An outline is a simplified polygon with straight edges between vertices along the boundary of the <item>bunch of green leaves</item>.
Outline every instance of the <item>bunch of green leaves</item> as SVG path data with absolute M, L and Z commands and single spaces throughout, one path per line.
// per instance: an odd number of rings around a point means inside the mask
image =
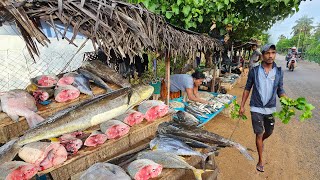
M 231 113 L 231 118 L 234 119 L 241 119 L 245 121 L 246 119 L 247 121 L 247 117 L 245 115 L 241 115 L 239 114 L 240 106 L 237 102 L 236 100 L 233 101 L 233 105 L 230 115 Z M 228 106 L 230 105 L 225 105 L 226 108 L 230 107 Z
M 296 115 L 296 111 L 294 110 L 298 110 L 302 112 L 302 113 L 299 118 L 301 122 L 302 122 L 307 119 L 312 118 L 312 111 L 315 107 L 311 104 L 307 102 L 305 98 L 301 97 L 297 98 L 296 100 L 286 97 L 281 97 L 280 100 L 281 105 L 282 109 L 278 112 L 274 113 L 274 116 L 279 118 L 284 124 L 288 124 L 293 116 Z

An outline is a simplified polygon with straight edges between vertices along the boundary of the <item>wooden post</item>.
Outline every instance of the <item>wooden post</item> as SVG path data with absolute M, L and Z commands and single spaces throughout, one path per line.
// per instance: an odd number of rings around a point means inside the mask
M 215 62 L 213 72 L 213 77 L 211 83 L 211 87 L 210 91 L 213 92 L 215 91 L 215 86 L 216 72 L 217 65 Z
M 166 104 L 169 105 L 170 95 L 170 55 L 168 50 L 167 52 L 165 61 L 166 69 L 166 79 L 167 93 Z

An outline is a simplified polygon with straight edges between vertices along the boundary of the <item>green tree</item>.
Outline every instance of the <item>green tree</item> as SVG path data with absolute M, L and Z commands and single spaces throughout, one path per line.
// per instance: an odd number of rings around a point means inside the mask
M 285 39 L 287 39 L 285 35 L 281 34 L 283 35 L 280 35 L 278 39 L 280 40 Z
M 142 2 L 149 10 L 164 15 L 167 21 L 177 26 L 202 33 L 207 33 L 215 37 L 222 36 L 228 33 L 232 39 L 247 41 L 253 36 L 260 35 L 267 30 L 277 21 L 285 18 L 297 11 L 301 1 L 297 0 L 277 0 L 276 2 L 273 0 L 183 0 L 127 0 L 132 3 L 138 3 Z M 215 22 L 216 27 L 214 28 L 210 29 Z
M 312 23 L 313 25 L 313 19 L 314 19 L 313 17 L 309 17 L 306 15 L 304 15 L 304 16 L 297 20 L 296 21 L 296 25 L 291 29 L 293 29 L 292 33 L 294 34 L 292 35 L 299 35 L 301 32 L 305 34 L 306 35 L 310 35 L 313 28 Z

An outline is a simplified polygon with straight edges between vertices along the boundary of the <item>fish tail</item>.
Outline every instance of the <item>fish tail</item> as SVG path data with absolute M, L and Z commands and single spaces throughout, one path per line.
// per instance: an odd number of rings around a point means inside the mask
M 20 148 L 17 144 L 18 138 L 14 139 L 8 142 L 2 146 L 0 148 L 0 164 L 2 164 L 6 162 L 12 161 L 14 157 L 18 154 Z
M 197 169 L 196 168 L 192 169 L 192 170 L 195 176 L 196 180 L 202 180 L 202 175 L 205 171 L 201 169 Z
M 251 156 L 247 150 L 247 148 L 246 148 L 240 144 L 238 143 L 233 143 L 233 146 L 240 151 L 240 153 L 244 155 L 247 159 L 253 161 L 254 160 L 252 156 Z

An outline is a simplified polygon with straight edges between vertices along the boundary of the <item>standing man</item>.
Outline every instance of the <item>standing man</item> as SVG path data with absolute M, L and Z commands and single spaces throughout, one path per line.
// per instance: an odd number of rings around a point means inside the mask
M 273 132 L 275 120 L 274 121 L 273 113 L 276 112 L 276 96 L 281 97 L 286 96 L 283 87 L 283 72 L 279 66 L 278 68 L 274 61 L 276 56 L 276 48 L 274 44 L 267 44 L 262 47 L 262 56 L 263 60 L 261 65 L 255 67 L 250 70 L 244 92 L 243 93 L 239 114 L 243 115 L 245 111 L 245 104 L 249 95 L 251 89 L 253 86 L 253 91 L 251 96 L 250 105 L 251 116 L 253 129 L 256 136 L 256 145 L 259 157 L 259 160 L 256 169 L 261 172 L 264 172 L 264 165 L 262 156 L 263 148 L 263 141 L 269 137 Z
M 252 69 L 254 67 L 259 65 L 258 61 L 259 62 L 262 58 L 261 53 L 258 49 L 257 51 L 257 44 L 253 44 L 252 46 L 252 50 L 253 52 L 250 58 L 250 69 Z

